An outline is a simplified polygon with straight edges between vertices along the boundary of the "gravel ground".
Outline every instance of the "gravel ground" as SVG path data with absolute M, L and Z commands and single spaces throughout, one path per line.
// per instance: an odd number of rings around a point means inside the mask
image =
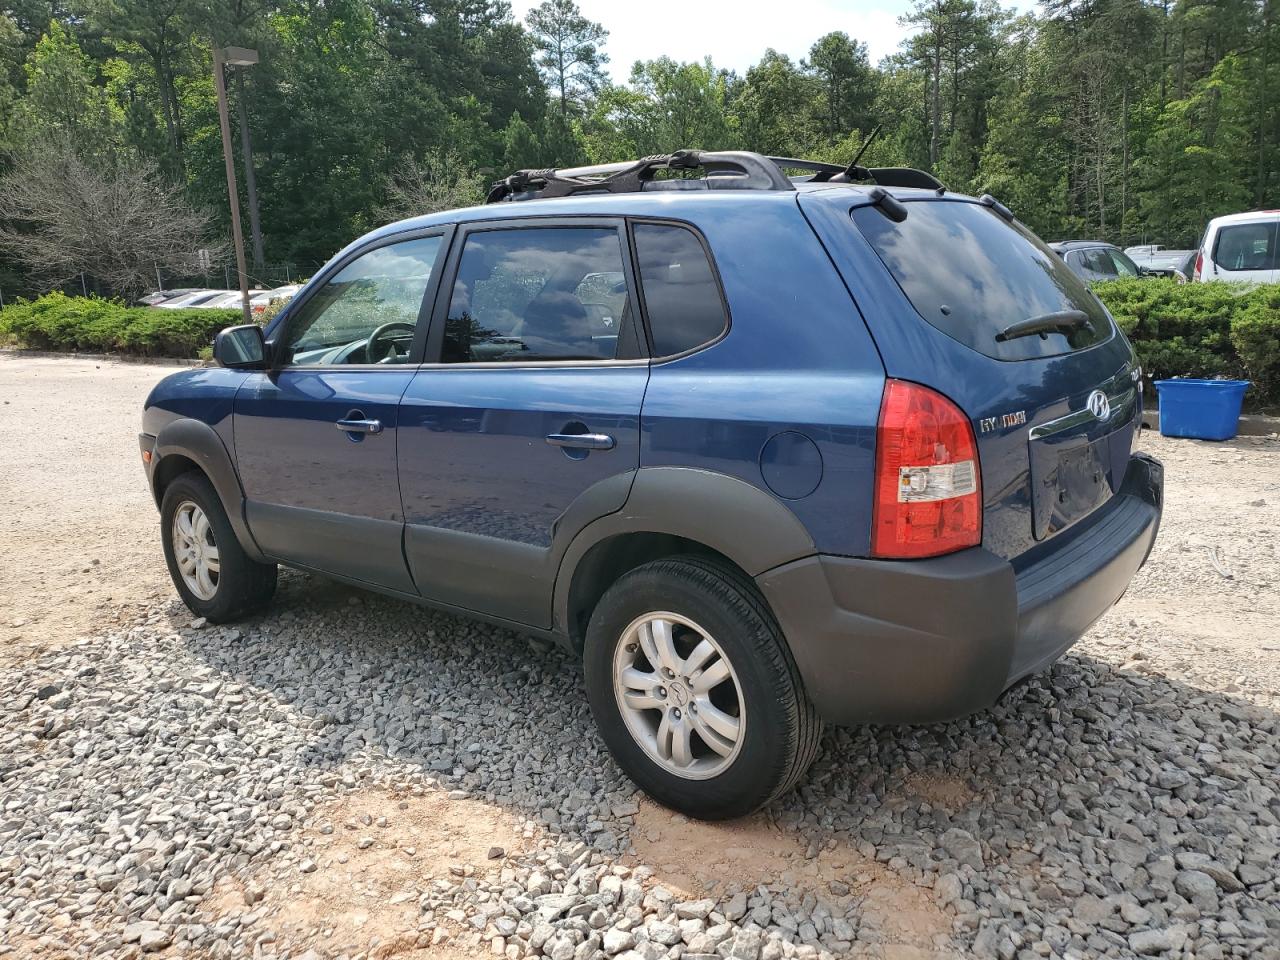
M 752 818 L 718 826 L 690 822 L 643 801 L 607 757 L 588 717 L 578 663 L 527 638 L 291 573 L 268 614 L 232 628 L 205 626 L 169 597 L 148 598 L 158 559 L 112 597 L 131 606 L 87 636 L 48 638 L 58 619 L 17 626 L 6 595 L 0 613 L 12 654 L 0 669 L 0 955 L 42 957 L 518 957 L 775 960 L 782 957 L 1052 957 L 1119 956 L 1280 958 L 1280 438 L 1201 444 L 1144 436 L 1142 446 L 1166 460 L 1168 505 L 1159 546 L 1127 596 L 1064 661 L 977 716 L 944 726 L 829 730 L 815 768 L 795 793 Z M 130 446 L 114 462 L 52 464 L 91 490 L 140 476 Z M 106 523 L 128 520 L 154 538 L 155 510 L 121 510 Z M 40 572 L 41 557 L 6 554 Z

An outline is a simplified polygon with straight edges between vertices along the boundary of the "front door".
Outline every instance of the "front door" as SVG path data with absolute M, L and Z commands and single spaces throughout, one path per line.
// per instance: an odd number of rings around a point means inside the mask
M 416 585 L 424 597 L 532 626 L 549 627 L 557 554 L 555 550 L 583 524 L 623 507 L 639 460 L 639 417 L 649 370 L 640 345 L 624 230 L 620 222 L 596 219 L 472 225 L 459 240 L 448 273 L 455 281 L 441 293 L 426 358 L 402 399 L 399 436 L 400 480 L 406 515 L 405 551 Z
M 272 558 L 407 593 L 415 592 L 402 555 L 403 517 L 397 474 L 398 405 L 413 376 L 421 345 L 419 321 L 441 259 L 444 236 L 439 232 L 357 251 L 334 266 L 328 279 L 290 309 L 272 335 L 276 369 L 252 375 L 239 389 L 234 402 L 234 437 L 238 466 L 245 492 L 247 524 L 261 549 Z

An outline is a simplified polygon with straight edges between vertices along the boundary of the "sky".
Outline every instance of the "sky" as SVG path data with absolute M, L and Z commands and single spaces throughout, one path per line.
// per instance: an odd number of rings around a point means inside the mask
M 716 66 L 744 73 L 770 46 L 796 60 L 805 56 L 813 42 L 826 33 L 839 30 L 868 45 L 872 64 L 895 51 L 909 30 L 898 24 L 898 18 L 913 5 L 909 0 L 746 0 L 696 0 L 692 2 L 659 4 L 633 0 L 576 0 L 583 15 L 603 25 L 610 35 L 604 51 L 610 56 L 609 72 L 616 83 L 627 80 L 633 62 L 667 55 L 679 61 L 701 60 L 710 54 Z M 537 3 L 532 0 L 512 0 L 513 14 L 520 20 Z M 1030 7 L 1030 0 L 1019 0 L 1017 7 Z

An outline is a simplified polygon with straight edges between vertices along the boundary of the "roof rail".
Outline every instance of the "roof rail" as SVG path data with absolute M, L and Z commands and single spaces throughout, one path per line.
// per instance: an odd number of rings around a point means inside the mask
M 794 186 L 774 162 L 756 153 L 741 151 L 710 151 L 682 150 L 671 154 L 650 156 L 641 160 L 565 169 L 520 170 L 493 184 L 486 198 L 486 203 L 528 199 L 562 197 L 585 193 L 629 193 L 642 191 L 647 184 L 674 184 L 667 189 L 690 188 L 684 184 L 699 183 L 706 189 L 795 190 Z M 655 181 L 656 173 L 665 170 L 685 171 L 701 168 L 705 177 L 691 181 Z

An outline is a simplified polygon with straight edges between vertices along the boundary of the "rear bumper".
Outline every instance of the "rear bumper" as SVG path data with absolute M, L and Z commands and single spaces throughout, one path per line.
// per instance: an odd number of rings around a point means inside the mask
M 1016 567 L 981 547 L 921 561 L 891 561 L 815 556 L 778 567 L 756 578 L 785 633 L 809 695 L 829 723 L 925 723 L 954 719 L 989 706 L 1008 686 L 1056 661 L 1120 597 L 1148 555 L 1158 531 L 1163 502 L 1163 469 L 1158 461 L 1141 455 L 1132 457 L 1120 492 L 1077 530 L 1064 531 Z

